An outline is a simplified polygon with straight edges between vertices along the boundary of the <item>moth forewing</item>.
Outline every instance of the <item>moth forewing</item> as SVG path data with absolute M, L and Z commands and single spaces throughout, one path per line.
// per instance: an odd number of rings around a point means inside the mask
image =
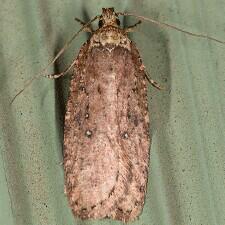
M 118 24 L 118 18 L 113 8 L 104 9 L 100 19 L 100 28 L 94 32 L 89 40 L 82 47 L 76 60 L 75 71 L 70 87 L 70 95 L 67 105 L 67 110 L 65 118 L 64 147 L 64 163 L 66 192 L 74 215 L 83 218 L 111 218 L 126 222 L 131 221 L 139 216 L 143 208 L 146 190 L 148 172 L 149 150 L 150 143 L 149 138 L 149 122 L 147 104 L 146 76 L 139 53 L 134 43 L 130 41 L 125 30 L 120 28 Z

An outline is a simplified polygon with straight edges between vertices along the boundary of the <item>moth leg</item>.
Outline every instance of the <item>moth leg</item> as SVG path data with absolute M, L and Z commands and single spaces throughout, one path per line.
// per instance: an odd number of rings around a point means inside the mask
M 89 27 L 88 25 L 85 29 L 84 27 L 84 31 L 92 33 L 95 31 L 93 29 L 90 24 Z M 75 18 L 75 22 L 76 21 L 82 25 L 83 27 L 86 23 L 79 19 L 80 18 Z
M 157 82 L 153 80 L 147 71 L 145 71 L 145 75 L 149 83 L 152 83 L 150 84 L 159 90 L 162 90 L 163 89 Z
M 45 75 L 46 78 L 55 79 L 56 79 L 63 76 L 69 72 L 70 70 L 75 64 L 77 62 L 76 59 L 69 65 L 71 66 L 69 66 L 62 72 L 58 74 L 55 74 Z
M 138 22 L 133 25 L 129 26 L 124 29 L 126 33 L 133 32 L 138 25 L 142 23 L 142 22 L 140 19 Z

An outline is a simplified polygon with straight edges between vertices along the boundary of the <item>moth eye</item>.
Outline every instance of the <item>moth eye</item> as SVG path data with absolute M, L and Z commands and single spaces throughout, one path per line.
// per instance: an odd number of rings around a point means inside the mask
M 101 28 L 103 25 L 103 21 L 101 20 L 100 19 L 98 24 L 99 28 Z
M 120 25 L 120 20 L 118 19 L 116 19 L 116 22 L 119 27 Z

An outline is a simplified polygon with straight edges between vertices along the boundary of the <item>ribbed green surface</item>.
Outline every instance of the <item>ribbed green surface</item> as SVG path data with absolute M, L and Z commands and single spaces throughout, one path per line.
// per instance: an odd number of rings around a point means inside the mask
M 114 1 L 40 0 L 25 1 L 11 0 L 1 0 L 0 17 L 0 123 L 0 225 L 58 225 L 121 224 L 110 220 L 94 221 L 83 221 L 73 218 L 63 191 L 62 145 L 63 139 L 63 118 L 68 90 L 69 77 L 55 81 L 42 78 L 37 80 L 18 97 L 11 107 L 8 101 L 23 87 L 26 80 L 32 77 L 43 68 L 72 34 L 80 28 L 74 20 L 74 16 L 86 20 L 102 12 L 100 8 L 113 6 L 119 11 L 135 12 L 139 15 L 147 16 L 176 25 L 194 32 L 202 32 L 225 40 L 224 26 L 225 0 L 198 0 Z M 150 170 L 147 197 L 143 213 L 133 224 L 152 225 L 225 225 L 225 62 L 225 46 L 196 38 L 171 30 L 163 30 L 151 24 L 143 23 L 130 38 L 136 42 L 147 69 L 151 74 L 166 90 L 160 92 L 149 86 L 149 105 L 152 138 Z M 87 34 L 81 34 L 74 42 L 72 46 L 54 66 L 49 69 L 49 73 L 63 70 L 77 54 L 81 45 L 87 38 Z M 127 17 L 124 24 L 132 24 L 135 20 Z

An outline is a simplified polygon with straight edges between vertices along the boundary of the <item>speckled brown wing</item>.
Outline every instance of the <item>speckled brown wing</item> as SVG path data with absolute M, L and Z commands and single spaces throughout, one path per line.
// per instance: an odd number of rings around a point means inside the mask
M 122 47 L 115 47 L 111 52 L 103 47 L 95 47 L 91 48 L 87 42 L 80 51 L 77 61 L 75 73 L 71 81 L 70 92 L 65 119 L 64 142 L 64 154 L 65 186 L 70 205 L 74 214 L 82 218 L 110 218 L 120 220 L 126 222 L 134 220 L 141 212 L 144 204 L 148 172 L 149 150 L 149 122 L 147 106 L 147 95 L 145 74 L 141 69 L 142 63 L 138 52 L 135 46 L 131 42 L 131 51 Z

